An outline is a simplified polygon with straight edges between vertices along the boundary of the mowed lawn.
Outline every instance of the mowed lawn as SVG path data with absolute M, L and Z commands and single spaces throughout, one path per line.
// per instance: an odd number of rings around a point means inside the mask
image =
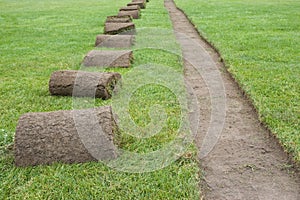
M 300 11 L 300 1 L 296 0 L 285 0 L 287 1 L 276 0 L 174 0 L 177 4 L 189 17 L 196 26 L 201 34 L 219 50 L 229 70 L 253 102 L 259 113 L 260 118 L 277 137 L 286 150 L 294 155 L 295 160 L 300 163 Z
M 41 166 L 22 168 L 15 167 L 12 148 L 14 135 L 18 119 L 23 114 L 29 112 L 40 112 L 72 109 L 73 101 L 72 97 L 53 97 L 49 95 L 48 84 L 51 73 L 56 70 L 67 69 L 80 69 L 82 60 L 86 53 L 93 49 L 96 35 L 103 32 L 103 27 L 106 16 L 117 14 L 119 8 L 126 5 L 129 1 L 125 0 L 112 1 L 106 0 L 92 0 L 88 1 L 80 0 L 0 0 L 0 126 L 0 199 L 199 199 L 200 193 L 198 185 L 200 172 L 197 161 L 195 147 L 191 145 L 186 155 L 165 167 L 151 172 L 139 173 L 123 172 L 119 170 L 114 170 L 102 163 L 93 162 L 89 163 L 67 165 L 58 163 L 48 166 Z M 160 133 L 152 137 L 144 139 L 135 138 L 122 133 L 120 141 L 121 147 L 132 152 L 143 153 L 157 150 L 175 139 L 180 122 L 180 110 L 176 96 L 166 88 L 158 85 L 145 86 L 134 92 L 130 105 L 130 114 L 137 124 L 144 126 L 150 122 L 148 113 L 152 105 L 161 104 L 167 113 L 167 123 Z M 179 73 L 182 73 L 182 63 L 180 57 L 163 49 L 147 48 L 139 48 L 134 51 L 134 60 L 133 69 L 139 65 L 150 63 L 169 66 Z M 171 23 L 163 4 L 163 0 L 151 0 L 147 5 L 147 9 L 142 11 L 142 19 L 135 21 L 137 28 L 155 27 L 171 30 Z M 174 35 L 168 33 L 163 39 L 178 49 Z M 147 34 L 137 34 L 137 42 L 144 42 L 143 47 L 147 47 Z M 110 105 L 112 101 L 96 100 L 94 106 Z M 116 71 L 124 75 L 132 69 L 105 69 L 105 71 Z M 149 45 L 159 46 L 161 40 L 156 40 L 157 45 L 152 43 L 156 41 L 149 41 Z

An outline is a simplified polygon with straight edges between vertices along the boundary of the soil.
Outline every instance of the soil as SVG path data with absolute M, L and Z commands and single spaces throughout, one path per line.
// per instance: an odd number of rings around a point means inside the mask
M 291 162 L 288 155 L 283 150 L 278 141 L 260 122 L 257 114 L 250 101 L 243 94 L 239 87 L 224 66 L 218 53 L 205 41 L 200 37 L 197 31 L 183 12 L 177 8 L 173 0 L 165 0 L 165 6 L 169 12 L 170 17 L 173 23 L 173 28 L 179 44 L 181 45 L 185 62 L 185 77 L 187 82 L 193 89 L 193 93 L 197 96 L 200 109 L 200 124 L 197 128 L 196 142 L 199 149 L 199 158 L 201 167 L 203 170 L 203 181 L 201 184 L 202 198 L 215 200 L 218 199 L 226 200 L 243 199 L 260 199 L 264 200 L 277 199 L 284 200 L 282 199 L 295 200 L 300 199 L 300 176 L 299 171 Z M 214 62 L 215 69 L 211 69 L 212 74 L 206 73 L 199 74 L 199 69 L 194 66 L 209 65 L 208 61 Z M 207 134 L 212 128 L 216 128 L 214 137 L 216 145 L 212 139 L 210 143 L 211 148 L 202 148 L 207 138 Z M 222 86 L 217 81 L 214 84 L 209 77 L 213 77 L 213 75 L 220 76 L 222 81 Z M 197 50 L 191 43 L 191 40 L 199 45 Z M 215 118 L 218 123 L 213 123 L 211 119 Z M 214 100 L 216 96 L 218 94 L 219 101 Z M 181 35 L 183 34 L 189 38 L 188 40 Z M 198 58 L 211 57 L 208 59 L 200 59 Z M 221 115 L 223 110 L 225 110 L 225 115 Z M 217 129 L 222 128 L 219 134 Z M 221 97 L 224 92 L 225 98 Z M 226 102 L 221 102 L 223 98 Z

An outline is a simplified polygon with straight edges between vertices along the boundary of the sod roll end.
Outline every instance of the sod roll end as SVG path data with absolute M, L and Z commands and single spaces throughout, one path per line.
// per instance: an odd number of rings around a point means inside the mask
M 135 40 L 135 36 L 133 35 L 97 35 L 95 43 L 95 46 L 98 47 L 116 48 L 129 48 L 134 45 Z
M 120 73 L 106 72 L 90 72 L 70 70 L 62 70 L 53 72 L 50 78 L 49 85 L 49 90 L 51 95 L 64 96 L 86 97 L 90 97 L 101 98 L 105 100 L 110 98 L 118 81 L 120 81 L 121 77 Z
M 132 22 L 132 18 L 129 16 L 107 16 L 105 23 L 130 23 Z
M 98 67 L 116 67 L 127 68 L 131 66 L 131 62 L 133 61 L 133 52 L 130 50 L 92 50 L 85 56 L 83 62 L 83 66 L 88 67 L 93 67 L 91 66 Z
M 130 16 L 134 19 L 139 19 L 140 17 L 140 11 L 138 10 L 121 10 L 120 12 L 119 10 L 118 16 Z
M 138 0 L 140 1 L 136 1 L 128 3 L 127 6 L 133 6 L 138 5 L 141 9 L 145 9 L 146 8 L 146 4 L 144 0 Z
M 107 106 L 90 109 L 67 111 L 60 111 L 40 113 L 28 113 L 21 116 L 16 129 L 14 150 L 15 154 L 15 166 L 30 166 L 50 164 L 57 162 L 66 163 L 80 163 L 101 160 L 110 160 L 117 157 L 117 149 L 114 143 L 114 136 L 117 131 L 117 126 L 113 118 L 111 107 Z
M 106 34 L 114 35 L 118 34 L 122 34 L 125 35 L 125 34 L 130 35 L 136 35 L 135 24 L 131 22 L 127 23 L 119 22 L 107 22 L 105 23 L 104 32 Z M 131 17 L 127 15 L 125 16 L 118 16 L 121 17 Z

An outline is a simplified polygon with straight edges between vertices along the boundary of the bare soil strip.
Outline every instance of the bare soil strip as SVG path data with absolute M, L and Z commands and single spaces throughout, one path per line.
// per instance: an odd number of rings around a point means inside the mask
M 165 6 L 169 12 L 173 24 L 173 28 L 178 41 L 181 46 L 185 60 L 185 77 L 187 82 L 192 86 L 194 94 L 197 96 L 200 107 L 200 124 L 197 131 L 196 142 L 199 148 L 199 157 L 204 174 L 204 180 L 202 184 L 202 190 L 205 199 L 220 199 L 224 200 L 245 199 L 278 199 L 296 200 L 300 199 L 300 178 L 299 171 L 293 167 L 288 156 L 282 149 L 276 140 L 261 124 L 253 107 L 241 91 L 221 62 L 217 53 L 206 42 L 202 40 L 198 33 L 182 11 L 177 8 L 173 0 L 165 0 Z M 226 102 L 225 110 L 226 112 L 225 123 L 219 122 L 223 127 L 220 135 L 216 134 L 214 136 L 217 142 L 215 146 L 213 142 L 208 143 L 214 148 L 209 153 L 202 150 L 204 141 L 209 130 L 213 124 L 210 119 L 214 117 L 214 100 L 211 98 L 212 94 L 220 92 L 220 97 L 222 97 L 220 87 L 214 87 L 210 86 L 211 82 L 207 81 L 207 76 L 199 73 L 199 69 L 195 68 L 195 63 L 200 66 L 207 65 L 207 60 L 196 59 L 209 55 L 214 62 L 223 83 Z M 197 42 L 202 47 L 197 50 L 191 46 L 190 41 Z M 189 42 L 183 35 L 190 37 Z

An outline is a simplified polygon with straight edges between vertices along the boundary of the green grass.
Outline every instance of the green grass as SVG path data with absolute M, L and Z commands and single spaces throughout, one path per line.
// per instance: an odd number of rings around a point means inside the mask
M 0 54 L 1 58 L 0 67 L 0 99 L 1 103 L 0 112 L 0 199 L 199 199 L 199 171 L 194 145 L 190 146 L 187 153 L 171 164 L 155 171 L 146 173 L 135 173 L 123 172 L 109 168 L 105 164 L 93 162 L 89 163 L 68 165 L 57 163 L 50 166 L 40 166 L 24 168 L 14 167 L 12 147 L 14 134 L 18 119 L 23 114 L 29 112 L 39 112 L 61 110 L 69 110 L 73 108 L 73 99 L 69 97 L 53 97 L 48 94 L 48 83 L 51 73 L 56 70 L 65 69 L 80 69 L 82 59 L 88 51 L 92 50 L 96 35 L 102 33 L 105 17 L 111 15 L 115 15 L 120 7 L 126 5 L 127 1 L 121 0 L 112 3 L 108 0 L 96 1 L 47 0 L 43 1 L 33 0 L 24 0 L 12 1 L 0 0 Z M 180 125 L 179 117 L 181 112 L 177 96 L 167 88 L 161 85 L 149 84 L 132 91 L 133 95 L 129 104 L 129 111 L 134 122 L 142 127 L 146 126 L 150 121 L 152 105 L 160 104 L 166 112 L 167 120 L 159 134 L 149 138 L 136 138 L 122 130 L 120 141 L 122 148 L 132 152 L 145 153 L 160 149 L 177 137 L 177 130 Z M 149 39 L 146 35 L 151 33 L 151 29 L 139 32 L 137 36 L 137 45 L 134 50 L 134 59 L 133 69 L 148 63 L 169 66 L 177 73 L 182 74 L 182 64 L 180 58 L 173 49 L 179 49 L 172 34 L 170 20 L 161 0 L 153 0 L 147 4 L 147 9 L 142 11 L 142 19 L 135 21 L 137 28 L 155 27 L 167 30 L 165 36 L 161 35 L 162 42 L 156 38 Z M 87 101 L 86 106 L 96 106 L 113 104 L 112 100 L 105 101 L 83 98 L 79 101 Z M 132 69 L 105 69 L 105 71 L 118 71 L 125 77 Z M 157 48 L 163 44 L 163 49 Z M 123 89 L 126 91 L 126 82 Z
M 300 59 L 299 51 L 300 47 L 300 1 L 294 0 L 280 1 L 282 0 L 222 0 L 176 0 L 177 5 L 185 12 L 197 27 L 201 34 L 219 50 L 229 70 L 244 90 L 249 95 L 258 111 L 260 118 L 278 138 L 287 151 L 293 154 L 296 161 L 300 162 Z

